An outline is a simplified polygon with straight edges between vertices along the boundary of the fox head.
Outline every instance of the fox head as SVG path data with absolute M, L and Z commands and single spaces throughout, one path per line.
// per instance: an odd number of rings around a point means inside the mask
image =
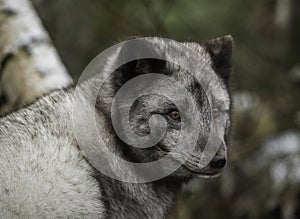
M 229 89 L 233 40 L 231 36 L 223 37 L 200 43 L 171 41 L 167 43 L 158 38 L 143 38 L 143 40 L 135 39 L 135 43 L 124 45 L 109 61 L 121 63 L 125 60 L 131 60 L 123 64 L 109 75 L 101 88 L 97 98 L 96 108 L 100 109 L 109 120 L 114 119 L 116 125 L 121 124 L 125 116 L 129 126 L 122 130 L 123 134 L 129 132 L 141 138 L 146 138 L 151 135 L 157 138 L 152 145 L 144 148 L 134 147 L 123 138 L 117 138 L 122 150 L 128 160 L 138 163 L 146 163 L 161 159 L 171 153 L 173 161 L 183 163 L 171 176 L 184 177 L 200 176 L 205 177 L 213 177 L 218 175 L 226 165 L 227 155 L 227 146 L 230 134 L 231 100 Z M 206 159 L 205 148 L 211 147 L 209 137 L 212 130 L 211 123 L 217 120 L 223 121 L 218 125 L 221 135 L 213 155 L 207 162 L 205 166 L 201 165 L 201 160 Z M 135 87 L 137 96 L 131 104 L 127 103 L 126 98 L 130 98 L 125 90 L 121 102 L 114 104 L 114 98 L 121 88 L 138 78 L 142 78 L 131 85 L 127 86 L 128 89 Z M 197 128 L 191 128 L 186 133 L 194 133 L 182 141 L 184 122 L 196 124 Z M 159 80 L 157 74 L 170 78 L 168 84 Z M 128 116 L 118 112 L 129 105 Z M 192 150 L 185 149 L 191 142 L 193 138 L 195 141 Z M 111 107 L 116 107 L 117 116 L 112 114 Z M 141 53 L 146 53 L 148 58 L 139 58 Z M 192 118 L 190 112 L 197 112 L 197 116 Z M 187 101 L 187 97 L 194 102 L 193 106 Z M 139 94 L 140 89 L 150 91 Z M 182 87 L 187 92 L 180 92 Z M 176 88 L 179 83 L 181 88 Z M 158 126 L 160 129 L 155 130 Z

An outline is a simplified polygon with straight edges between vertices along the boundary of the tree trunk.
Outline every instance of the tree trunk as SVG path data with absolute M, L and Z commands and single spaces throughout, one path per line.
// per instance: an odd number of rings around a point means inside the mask
M 52 90 L 65 87 L 71 84 L 72 80 L 64 66 L 60 60 L 56 51 L 52 45 L 51 41 L 47 33 L 43 27 L 40 20 L 34 10 L 31 3 L 27 0 L 0 0 L 0 115 L 6 112 L 19 108 L 23 105 L 31 102 L 36 98 Z

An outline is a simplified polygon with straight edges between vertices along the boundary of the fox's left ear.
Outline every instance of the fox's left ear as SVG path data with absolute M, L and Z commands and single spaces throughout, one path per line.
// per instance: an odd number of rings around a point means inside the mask
M 232 64 L 232 56 L 234 41 L 232 36 L 228 35 L 226 36 L 225 36 L 207 41 L 202 44 L 206 50 L 210 55 L 212 60 L 212 66 L 213 68 L 216 72 L 226 83 L 226 85 L 229 81 L 231 72 Z

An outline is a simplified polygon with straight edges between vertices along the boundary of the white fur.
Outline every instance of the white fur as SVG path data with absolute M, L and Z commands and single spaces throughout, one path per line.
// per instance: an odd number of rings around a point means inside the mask
M 57 136 L 49 131 L 64 127 L 69 117 L 69 114 L 58 112 L 56 113 L 57 120 L 50 118 L 46 125 L 34 121 L 35 115 L 39 113 L 34 110 L 45 110 L 37 103 L 29 109 L 24 109 L 19 112 L 11 114 L 0 121 L 0 201 L 0 218 L 62 218 L 83 218 L 100 218 L 104 215 L 103 208 L 100 199 L 100 190 L 97 182 L 91 175 L 92 169 L 83 157 L 79 150 L 70 139 L 68 136 Z M 69 107 L 71 101 L 66 101 L 61 109 L 65 109 Z M 39 135 L 32 138 L 31 136 L 35 129 L 38 129 Z M 47 98 L 44 98 L 39 102 L 51 104 Z M 30 123 L 25 126 L 21 123 Z M 58 110 L 54 106 L 52 110 Z

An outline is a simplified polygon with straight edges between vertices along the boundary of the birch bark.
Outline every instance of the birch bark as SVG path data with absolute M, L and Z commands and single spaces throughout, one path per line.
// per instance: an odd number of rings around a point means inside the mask
M 62 88 L 72 84 L 72 79 L 67 72 L 50 40 L 49 36 L 43 27 L 39 18 L 35 12 L 29 0 L 0 0 L 0 115 L 6 112 L 19 108 L 23 105 L 31 102 L 36 98 L 52 90 Z

